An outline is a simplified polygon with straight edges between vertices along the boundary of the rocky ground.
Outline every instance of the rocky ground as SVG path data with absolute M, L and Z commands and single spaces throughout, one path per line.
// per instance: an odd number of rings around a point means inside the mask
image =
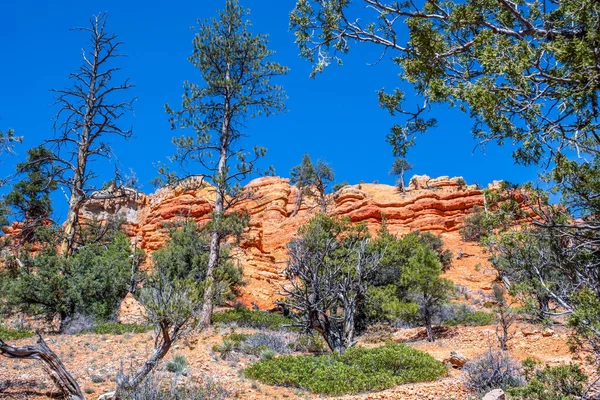
M 122 362 L 126 370 L 141 363 L 152 351 L 152 333 L 145 334 L 105 335 L 47 336 L 47 342 L 57 353 L 91 399 L 112 389 L 115 375 Z M 174 348 L 171 354 L 183 354 L 189 363 L 189 373 L 181 378 L 185 384 L 200 383 L 210 380 L 216 381 L 232 393 L 232 398 L 247 399 L 305 399 L 319 397 L 297 389 L 276 387 L 261 384 L 243 377 L 242 370 L 257 359 L 253 357 L 241 355 L 234 361 L 223 360 L 211 350 L 213 346 L 222 342 L 222 335 L 230 332 L 230 328 L 212 328 L 203 333 L 189 335 Z M 447 358 L 451 351 L 457 351 L 470 359 L 496 346 L 494 326 L 482 327 L 455 327 L 438 330 L 439 338 L 435 343 L 426 342 L 423 329 L 399 329 L 393 335 L 393 339 L 429 353 L 441 361 Z M 549 365 L 583 360 L 569 351 L 566 328 L 557 327 L 552 331 L 542 331 L 532 326 L 521 324 L 514 329 L 515 336 L 510 345 L 510 352 L 520 360 L 530 355 Z M 27 399 L 43 399 L 56 398 L 56 389 L 38 362 L 0 358 L 0 398 Z M 403 385 L 379 392 L 339 397 L 343 399 L 468 399 L 470 395 L 464 388 L 461 370 L 451 369 L 446 377 L 434 382 Z M 175 375 L 167 372 L 164 363 L 158 368 L 164 380 L 175 379 Z M 13 343 L 19 345 L 31 344 L 35 339 L 25 339 Z M 375 346 L 379 344 L 362 344 L 366 346 Z

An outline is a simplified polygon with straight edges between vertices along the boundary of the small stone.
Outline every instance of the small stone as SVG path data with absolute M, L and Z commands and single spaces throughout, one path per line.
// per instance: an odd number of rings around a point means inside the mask
M 547 328 L 542 332 L 542 336 L 545 337 L 550 337 L 554 335 L 554 330 Z
M 450 356 L 442 361 L 445 364 L 449 364 L 454 368 L 461 368 L 468 362 L 468 358 L 461 354 L 460 352 L 456 351 L 451 351 Z
M 496 389 L 486 394 L 482 399 L 483 400 L 505 400 L 506 398 L 505 394 L 502 389 Z
M 523 336 L 526 337 L 535 335 L 540 333 L 540 331 L 536 329 L 532 330 L 526 330 L 522 331 Z

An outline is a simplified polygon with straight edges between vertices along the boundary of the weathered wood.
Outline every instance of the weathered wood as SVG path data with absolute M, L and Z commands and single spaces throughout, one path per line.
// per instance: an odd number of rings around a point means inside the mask
M 0 338 L 0 355 L 8 358 L 19 359 L 32 359 L 41 361 L 43 367 L 50 377 L 67 399 L 74 400 L 85 400 L 84 394 L 76 381 L 68 371 L 60 359 L 48 346 L 39 333 L 37 333 L 38 336 L 37 345 L 32 345 L 21 347 L 16 347 L 8 345 Z

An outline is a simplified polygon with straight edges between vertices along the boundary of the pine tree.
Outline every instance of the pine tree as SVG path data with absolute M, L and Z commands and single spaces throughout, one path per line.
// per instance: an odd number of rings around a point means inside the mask
M 18 164 L 16 169 L 19 174 L 26 174 L 25 178 L 13 185 L 12 191 L 7 194 L 4 201 L 6 206 L 11 209 L 14 216 L 23 225 L 18 238 L 21 243 L 34 241 L 36 229 L 48 222 L 52 213 L 52 204 L 50 194 L 59 187 L 54 177 L 56 171 L 52 164 L 46 160 L 54 155 L 44 146 L 41 146 L 28 150 L 27 160 L 23 163 Z
M 316 197 L 320 205 L 321 213 L 326 213 L 327 209 L 326 193 L 329 186 L 335 178 L 332 168 L 324 161 L 318 160 L 315 166 L 307 153 L 306 153 L 303 157 L 302 163 L 294 167 L 291 171 L 291 176 L 290 183 L 296 185 L 299 191 L 298 197 L 292 215 L 296 215 L 299 208 L 304 197 Z
M 405 184 L 405 178 L 404 176 L 405 172 L 411 170 L 413 167 L 406 159 L 402 158 L 396 158 L 391 169 L 390 174 L 393 175 L 398 176 L 397 184 L 398 190 L 404 194 L 406 193 Z
M 292 168 L 290 175 L 290 183 L 298 188 L 298 194 L 292 215 L 295 216 L 300 208 L 302 201 L 304 197 L 312 195 L 311 187 L 314 182 L 314 177 L 316 174 L 316 169 L 307 152 L 303 157 L 302 163 Z
M 185 82 L 182 109 L 177 112 L 167 105 L 166 110 L 170 114 L 173 128 L 192 129 L 196 136 L 184 136 L 172 139 L 177 150 L 174 160 L 183 164 L 194 160 L 203 171 L 190 174 L 186 177 L 196 176 L 211 183 L 215 194 L 214 207 L 210 224 L 211 236 L 204 297 L 204 305 L 201 316 L 201 326 L 208 326 L 212 314 L 214 290 L 214 271 L 218 264 L 221 244 L 228 234 L 239 234 L 247 221 L 246 216 L 230 212 L 232 207 L 248 195 L 239 183 L 257 170 L 256 161 L 265 155 L 266 149 L 258 147 L 248 153 L 239 142 L 245 137 L 244 124 L 248 117 L 267 116 L 284 111 L 284 94 L 281 87 L 271 83 L 271 78 L 285 74 L 288 68 L 269 60 L 274 52 L 267 49 L 267 38 L 263 35 L 254 35 L 249 32 L 250 24 L 245 18 L 248 12 L 239 5 L 237 0 L 227 0 L 225 9 L 218 13 L 218 18 L 201 22 L 193 41 L 193 52 L 189 60 L 200 72 L 204 84 Z M 163 168 L 159 172 L 167 177 L 168 182 L 175 178 L 172 173 Z
M 0 156 L 4 153 L 8 153 L 9 154 L 13 152 L 14 144 L 22 142 L 22 137 L 15 136 L 13 129 L 8 129 L 7 132 L 0 131 Z

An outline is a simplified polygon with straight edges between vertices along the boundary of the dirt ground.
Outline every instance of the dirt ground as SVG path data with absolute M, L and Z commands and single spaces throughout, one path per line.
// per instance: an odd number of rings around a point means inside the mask
M 152 351 L 153 342 L 151 333 L 140 334 L 110 335 L 48 336 L 46 342 L 59 355 L 91 400 L 113 389 L 115 375 L 123 361 L 125 370 L 143 362 Z M 203 333 L 190 335 L 176 345 L 171 354 L 183 354 L 187 359 L 190 373 L 183 378 L 185 384 L 201 383 L 207 380 L 216 381 L 232 393 L 234 399 L 298 399 L 323 398 L 297 389 L 267 386 L 245 378 L 241 371 L 257 359 L 241 355 L 237 361 L 225 361 L 212 351 L 213 346 L 222 342 L 222 335 L 230 332 L 228 328 L 213 328 Z M 437 330 L 439 337 L 433 344 L 426 341 L 423 329 L 402 329 L 394 332 L 393 339 L 429 353 L 439 360 L 446 358 L 453 349 L 471 359 L 496 346 L 494 326 L 482 327 L 454 327 Z M 56 398 L 56 389 L 37 361 L 0 359 L 0 398 L 25 399 L 43 399 Z M 563 328 L 555 328 L 551 335 L 530 325 L 518 325 L 514 331 L 515 337 L 510 343 L 510 351 L 518 359 L 532 356 L 547 364 L 552 365 L 574 361 L 582 362 L 581 357 L 570 353 L 567 342 L 569 333 Z M 337 397 L 343 399 L 468 399 L 470 395 L 463 386 L 461 370 L 450 370 L 447 376 L 434 382 L 403 385 L 379 392 Z M 159 370 L 165 379 L 173 377 L 161 363 Z M 19 346 L 34 342 L 34 338 L 17 341 L 12 344 Z M 375 346 L 379 344 L 364 344 L 360 345 Z

